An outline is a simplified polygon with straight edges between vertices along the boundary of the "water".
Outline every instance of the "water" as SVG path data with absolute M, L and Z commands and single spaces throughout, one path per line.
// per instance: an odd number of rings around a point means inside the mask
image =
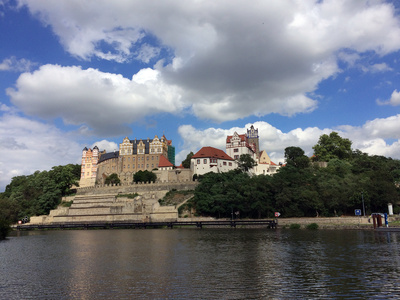
M 153 229 L 36 231 L 15 233 L 8 240 L 0 242 L 0 299 L 314 299 L 395 299 L 400 297 L 400 233 L 382 233 L 370 231 L 298 230 L 230 229 Z

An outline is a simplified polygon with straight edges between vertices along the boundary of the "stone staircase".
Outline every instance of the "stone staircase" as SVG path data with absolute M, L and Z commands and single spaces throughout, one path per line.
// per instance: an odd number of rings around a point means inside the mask
M 94 194 L 90 195 L 78 195 L 74 197 L 71 207 L 60 207 L 55 210 L 52 210 L 48 216 L 31 217 L 30 223 L 35 224 L 64 223 L 77 223 L 114 222 L 147 222 L 170 221 L 175 221 L 178 216 L 177 209 L 173 206 L 161 207 L 156 199 L 139 196 L 134 199 L 130 199 L 125 197 L 118 197 L 114 194 Z

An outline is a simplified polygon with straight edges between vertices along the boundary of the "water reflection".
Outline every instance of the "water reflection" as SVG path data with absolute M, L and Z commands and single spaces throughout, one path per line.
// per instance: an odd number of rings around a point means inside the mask
M 400 293 L 398 278 L 400 269 L 399 234 L 368 231 L 328 231 L 244 229 L 156 229 L 136 230 L 86 230 L 21 232 L 0 244 L 0 299 L 7 299 L 111 299 L 263 299 L 362 298 L 376 298 L 395 299 Z

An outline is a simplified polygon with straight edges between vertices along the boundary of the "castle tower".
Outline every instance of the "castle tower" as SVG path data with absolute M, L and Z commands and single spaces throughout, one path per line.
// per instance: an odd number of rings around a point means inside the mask
M 255 153 L 256 151 L 257 160 L 259 157 L 259 142 L 258 127 L 256 130 L 252 124 L 250 128 L 250 129 L 247 130 L 247 139 L 249 144 L 254 144 L 255 148 Z
M 80 187 L 94 186 L 96 181 L 97 169 L 97 165 L 99 157 L 99 150 L 97 146 L 96 145 L 93 149 L 93 150 L 89 148 L 89 149 L 85 147 L 82 152 L 81 175 L 80 181 L 79 183 Z

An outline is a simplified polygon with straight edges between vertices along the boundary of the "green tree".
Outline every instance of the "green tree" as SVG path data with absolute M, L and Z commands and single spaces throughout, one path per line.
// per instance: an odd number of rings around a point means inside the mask
M 310 163 L 310 162 L 309 158 L 305 155 L 304 150 L 299 147 L 290 146 L 292 147 L 290 147 L 285 148 L 284 154 L 286 161 L 288 165 L 292 165 L 298 168 L 305 168 L 309 167 Z
M 18 176 L 13 178 L 9 185 L 6 186 L 5 192 L 0 194 L 1 203 L 7 202 L 7 210 L 0 207 L 0 211 L 6 212 L 6 219 L 14 222 L 26 216 L 29 217 L 35 215 L 47 214 L 59 204 L 62 196 L 70 194 L 74 191 L 70 190 L 74 184 L 75 186 L 80 177 L 80 165 L 71 165 L 53 167 L 51 171 L 37 171 L 30 175 L 26 176 Z
M 112 175 L 107 176 L 105 180 L 105 184 L 119 184 L 120 182 L 120 180 L 117 174 L 115 173 L 110 174 Z
M 142 171 L 140 170 L 133 175 L 133 179 L 135 183 L 142 182 L 155 182 L 157 178 L 157 175 L 154 173 L 150 171 L 146 170 Z
M 332 159 L 338 159 L 347 160 L 351 159 L 352 155 L 352 150 L 351 148 L 352 142 L 348 139 L 340 137 L 337 132 L 331 132 L 329 135 L 325 134 L 321 135 L 317 144 L 313 147 L 314 151 L 313 161 L 329 161 Z
M 248 172 L 248 171 L 256 166 L 258 166 L 257 165 L 256 161 L 252 158 L 250 154 L 242 154 L 237 161 L 238 165 L 238 168 L 243 172 Z
M 191 164 L 191 159 L 194 154 L 195 153 L 191 152 L 186 156 L 186 159 L 182 161 L 182 166 L 185 168 L 190 168 Z

